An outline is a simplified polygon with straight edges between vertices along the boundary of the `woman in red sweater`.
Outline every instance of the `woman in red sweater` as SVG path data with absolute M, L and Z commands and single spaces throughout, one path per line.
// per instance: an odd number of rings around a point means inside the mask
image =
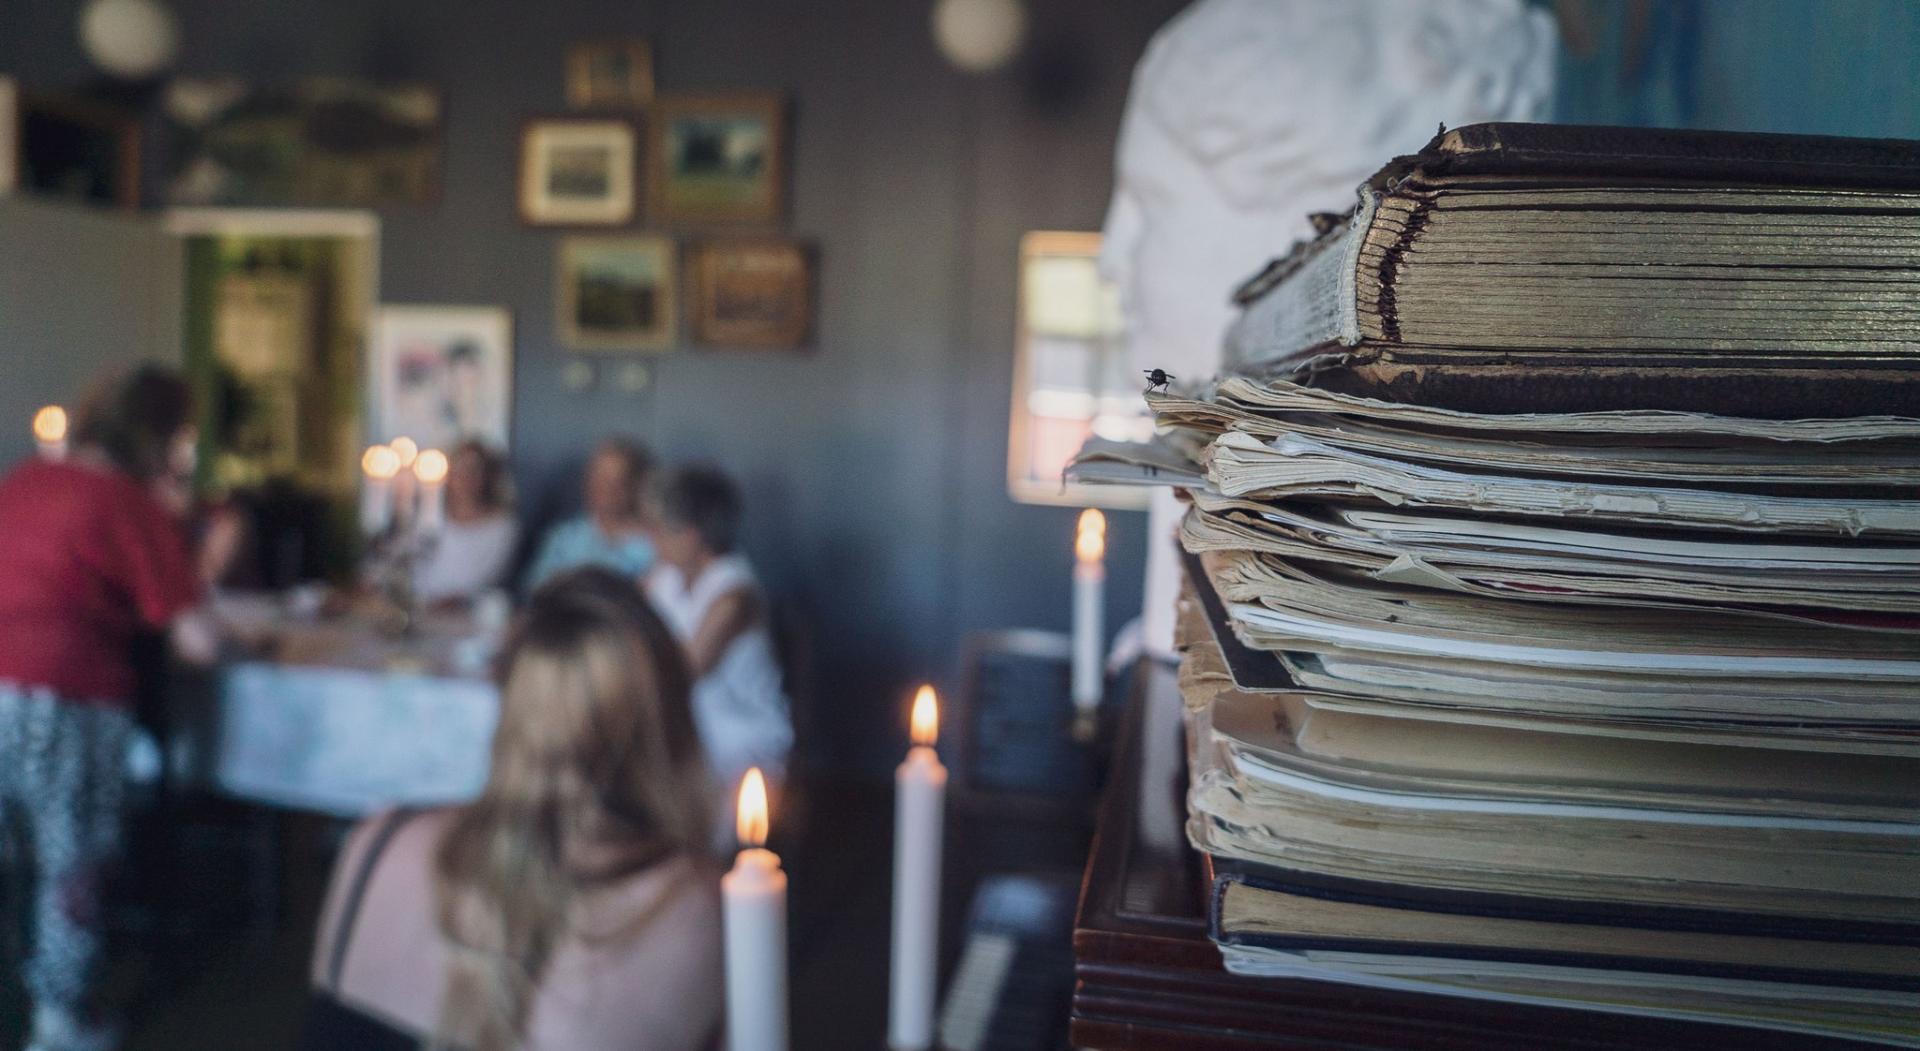
M 34 1007 L 32 1051 L 75 1051 L 113 1048 L 117 1037 L 93 997 L 100 954 L 102 875 L 119 848 L 125 753 L 134 724 L 129 710 L 135 684 L 130 645 L 142 632 L 169 631 L 184 657 L 210 659 L 213 635 L 195 609 L 202 594 L 179 518 L 193 461 L 189 390 L 176 375 L 155 365 L 109 374 L 93 386 L 76 411 L 72 455 L 62 461 L 29 460 L 0 479 L 0 819 L 30 835 L 31 944 L 22 970 Z

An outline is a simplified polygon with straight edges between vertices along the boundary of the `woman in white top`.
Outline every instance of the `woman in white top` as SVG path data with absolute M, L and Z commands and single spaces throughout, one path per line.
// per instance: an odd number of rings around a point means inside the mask
M 651 503 L 651 528 L 657 561 L 645 581 L 646 596 L 684 648 L 695 679 L 693 702 L 695 720 L 711 766 L 721 788 L 729 792 L 749 767 L 759 766 L 771 777 L 784 772 L 794 733 L 768 621 L 766 605 L 751 566 L 735 549 L 741 514 L 738 492 L 726 476 L 710 466 L 690 466 L 665 473 L 654 486 Z
M 504 461 L 479 440 L 463 442 L 452 454 L 446 483 L 444 521 L 434 536 L 420 538 L 424 548 L 414 568 L 413 586 L 416 599 L 424 605 L 443 605 L 467 601 L 503 584 L 519 538 L 519 526 L 507 505 Z

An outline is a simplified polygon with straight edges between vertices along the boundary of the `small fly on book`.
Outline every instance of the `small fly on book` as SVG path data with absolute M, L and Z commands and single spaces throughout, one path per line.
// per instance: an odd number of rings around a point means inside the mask
M 1159 368 L 1147 370 L 1142 370 L 1147 379 L 1147 392 L 1151 393 L 1157 390 L 1164 392 L 1171 381 L 1178 378 Z

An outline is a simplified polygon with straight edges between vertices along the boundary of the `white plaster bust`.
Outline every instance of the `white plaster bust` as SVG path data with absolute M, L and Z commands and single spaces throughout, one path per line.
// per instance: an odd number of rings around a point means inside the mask
M 1101 269 L 1120 288 L 1130 354 L 1137 369 L 1163 368 L 1186 381 L 1201 380 L 1217 372 L 1233 288 L 1309 233 L 1308 213 L 1345 211 L 1354 201 L 1356 187 L 1391 157 L 1416 151 L 1445 123 L 1545 119 L 1551 97 L 1556 40 L 1550 15 L 1516 0 L 1199 0 L 1159 30 L 1136 68 L 1118 145 L 1116 188 L 1105 225 Z M 1176 572 L 1169 536 L 1178 518 L 1169 493 L 1154 504 L 1144 627 L 1146 646 L 1164 654 L 1170 647 Z

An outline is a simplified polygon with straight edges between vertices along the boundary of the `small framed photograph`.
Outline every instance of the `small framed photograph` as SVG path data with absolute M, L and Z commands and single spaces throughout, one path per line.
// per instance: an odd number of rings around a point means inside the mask
M 0 197 L 6 197 L 14 191 L 18 183 L 18 167 L 20 147 L 19 130 L 20 107 L 17 83 L 10 77 L 0 75 Z
M 513 373 L 512 316 L 505 307 L 449 305 L 382 305 L 375 314 L 371 344 L 373 411 L 367 433 L 372 440 L 387 441 L 402 435 L 413 437 L 421 446 L 449 450 L 467 438 L 480 438 L 498 450 L 508 448 Z
M 138 119 L 129 113 L 88 99 L 20 93 L 14 106 L 17 168 L 14 176 L 18 189 L 38 194 L 133 209 L 140 204 L 140 140 Z
M 653 217 L 665 223 L 737 222 L 775 223 L 784 217 L 786 166 L 786 110 L 783 98 L 773 91 L 724 94 L 663 96 L 655 105 L 650 125 L 649 191 Z
M 785 349 L 798 349 L 807 345 L 813 325 L 814 270 L 811 246 L 785 239 L 720 239 L 697 243 L 688 250 L 690 328 L 696 343 L 710 346 Z
M 519 181 L 519 209 L 522 220 L 531 225 L 562 226 L 624 226 L 635 220 L 638 209 L 637 167 L 640 133 L 632 120 L 612 117 L 561 117 L 530 120 L 523 129 Z
M 567 54 L 566 82 L 568 103 L 577 109 L 641 109 L 652 101 L 654 93 L 652 50 L 648 39 L 636 37 L 620 37 L 585 41 L 572 46 Z
M 671 239 L 655 236 L 613 237 L 566 237 L 559 246 L 558 333 L 563 343 L 575 349 L 665 351 L 674 347 L 677 327 L 676 306 L 677 297 L 676 248 Z

